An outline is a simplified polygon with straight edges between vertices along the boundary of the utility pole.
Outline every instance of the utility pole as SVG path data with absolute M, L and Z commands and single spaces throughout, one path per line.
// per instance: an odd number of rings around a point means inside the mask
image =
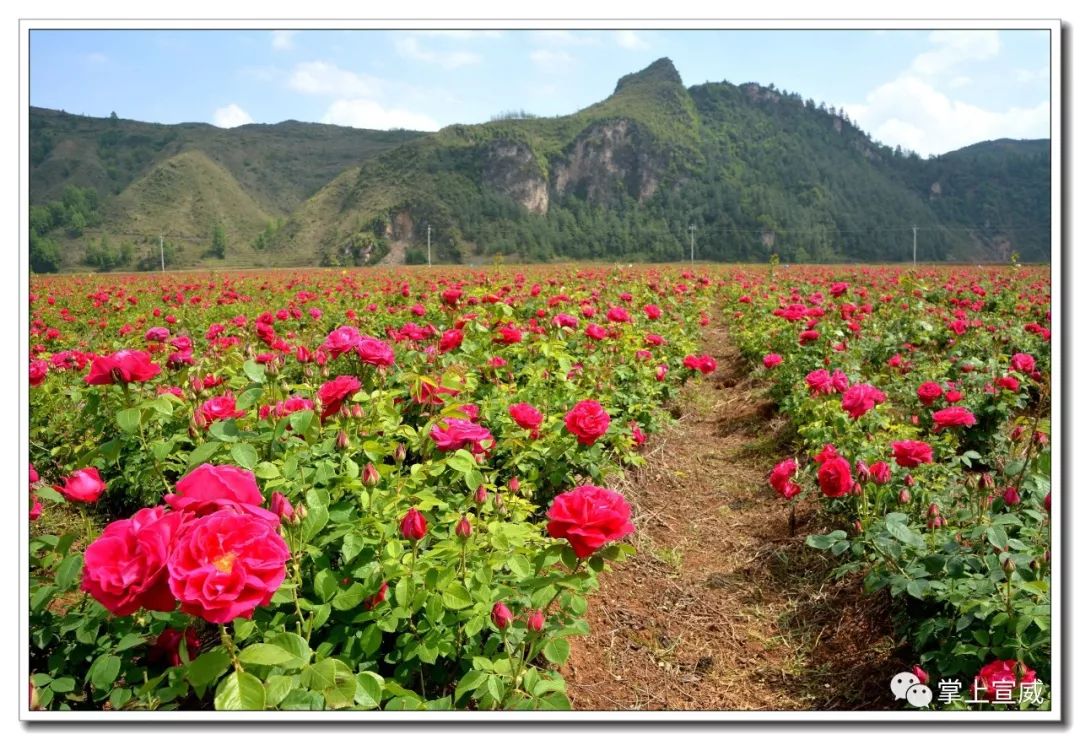
M 161 269 L 163 273 L 165 270 L 165 265 L 163 247 L 163 234 L 159 234 L 159 247 L 161 263 Z
M 431 267 L 431 227 L 429 224 L 427 227 L 427 256 L 428 266 Z
M 917 235 L 918 227 L 915 225 L 912 226 L 913 236 L 913 267 L 917 266 Z
M 691 262 L 693 265 L 695 260 L 694 255 L 694 239 L 696 228 L 696 224 L 691 224 L 688 228 L 690 235 L 690 240 L 691 242 L 690 249 Z

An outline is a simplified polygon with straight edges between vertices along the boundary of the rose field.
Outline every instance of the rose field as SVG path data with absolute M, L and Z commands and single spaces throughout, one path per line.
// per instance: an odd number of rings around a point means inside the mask
M 527 267 L 263 271 L 33 277 L 30 284 L 29 445 L 29 693 L 36 710 L 900 709 L 889 680 L 902 671 L 937 695 L 930 708 L 974 711 L 1045 710 L 1051 707 L 1051 293 L 1049 268 L 1018 267 L 565 265 Z

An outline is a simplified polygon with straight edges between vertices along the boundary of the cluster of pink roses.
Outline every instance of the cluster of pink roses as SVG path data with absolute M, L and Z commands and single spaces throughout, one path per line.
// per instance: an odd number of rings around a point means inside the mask
M 263 507 L 264 499 L 251 472 L 237 467 L 203 464 L 176 483 L 176 492 L 165 496 L 166 505 L 142 509 L 130 518 L 111 522 L 85 552 L 82 588 L 114 614 L 125 617 L 142 608 L 158 611 L 172 611 L 179 600 L 181 611 L 215 623 L 227 623 L 238 617 L 249 617 L 257 606 L 266 606 L 284 579 L 290 549 L 279 533 L 281 516 L 290 512 L 278 502 L 278 514 Z

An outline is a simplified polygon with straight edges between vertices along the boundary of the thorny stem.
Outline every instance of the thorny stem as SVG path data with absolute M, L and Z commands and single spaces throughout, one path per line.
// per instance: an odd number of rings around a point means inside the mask
M 221 637 L 222 643 L 226 648 L 230 656 L 231 661 L 234 667 L 237 672 L 242 672 L 243 670 L 237 657 L 235 646 L 228 634 L 227 627 L 223 624 L 219 624 L 219 629 Z

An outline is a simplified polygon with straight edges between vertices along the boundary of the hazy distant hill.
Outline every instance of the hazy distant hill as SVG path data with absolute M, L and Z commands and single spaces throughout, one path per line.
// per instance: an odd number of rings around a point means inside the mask
M 32 198 L 42 237 L 72 246 L 65 268 L 86 262 L 79 249 L 106 235 L 111 249 L 134 233 L 175 233 L 174 265 L 199 264 L 214 227 L 225 233 L 226 259 L 207 264 L 357 264 L 421 259 L 429 225 L 434 253 L 439 261 L 576 258 L 670 260 L 688 258 L 688 227 L 694 226 L 699 259 L 764 260 L 776 252 L 784 261 L 901 260 L 910 258 L 912 224 L 919 226 L 919 255 L 924 260 L 1004 260 L 1015 250 L 1026 260 L 1048 260 L 1050 208 L 1049 141 L 1001 141 L 981 143 L 928 160 L 878 144 L 835 110 L 769 86 L 721 82 L 685 87 L 670 60 L 664 59 L 619 80 L 611 96 L 571 115 L 550 118 L 522 117 L 447 127 L 434 134 L 370 131 L 295 122 L 223 130 L 204 124 L 161 125 L 80 117 L 37 109 L 31 111 Z M 90 188 L 93 194 L 64 192 L 69 185 Z M 134 249 L 135 259 L 151 247 L 146 239 Z

